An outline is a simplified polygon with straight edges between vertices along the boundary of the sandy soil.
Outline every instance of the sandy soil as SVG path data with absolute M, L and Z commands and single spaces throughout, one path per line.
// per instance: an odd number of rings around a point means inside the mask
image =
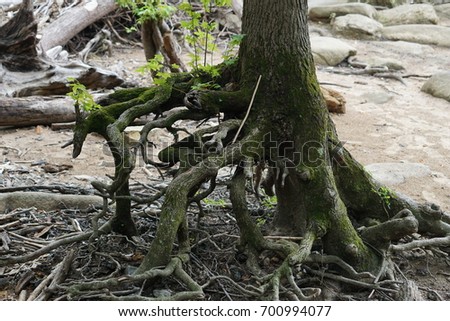
M 384 79 L 368 76 L 350 76 L 333 74 L 322 70 L 318 72 L 319 80 L 348 86 L 349 88 L 336 87 L 347 99 L 347 114 L 332 117 L 342 140 L 347 141 L 345 145 L 363 165 L 374 163 L 390 163 L 407 162 L 424 164 L 431 169 L 430 175 L 418 178 L 408 178 L 402 183 L 391 187 L 419 201 L 436 202 L 448 211 L 450 206 L 450 103 L 442 99 L 435 98 L 419 90 L 427 79 L 413 77 L 405 79 L 405 85 L 394 79 Z M 386 49 L 380 43 L 374 42 L 355 41 L 350 42 L 358 51 L 357 57 L 360 61 L 373 56 L 395 58 L 407 69 L 402 74 L 430 75 L 437 72 L 450 70 L 449 49 L 426 46 L 421 54 L 415 54 Z M 381 104 L 370 102 L 370 95 L 374 93 L 392 96 L 388 102 Z

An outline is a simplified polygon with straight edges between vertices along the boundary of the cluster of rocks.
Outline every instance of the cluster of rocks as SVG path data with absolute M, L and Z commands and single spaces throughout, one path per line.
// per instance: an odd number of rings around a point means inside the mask
M 362 40 L 393 41 L 407 44 L 412 43 L 445 47 L 450 47 L 450 3 L 438 5 L 424 4 L 405 4 L 390 9 L 378 10 L 372 5 L 365 3 L 345 3 L 315 6 L 311 6 L 309 13 L 309 20 L 323 23 L 328 21 L 332 33 L 342 38 Z M 335 66 L 357 53 L 357 49 L 342 40 L 331 37 L 311 35 L 311 44 L 315 62 L 320 65 Z M 422 90 L 434 96 L 450 101 L 450 71 L 436 74 L 423 86 Z M 381 57 L 376 65 L 385 65 L 390 70 L 397 70 L 402 69 L 400 64 L 387 59 L 383 64 Z

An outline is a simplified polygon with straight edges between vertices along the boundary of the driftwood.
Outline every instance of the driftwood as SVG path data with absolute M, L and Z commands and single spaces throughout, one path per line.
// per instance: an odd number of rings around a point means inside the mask
M 94 68 L 86 64 L 79 62 L 73 62 L 63 65 L 57 65 L 49 66 L 47 70 L 24 73 L 6 71 L 4 69 L 0 81 L 3 85 L 0 89 L 0 95 L 19 97 L 38 95 L 42 96 L 55 95 L 61 95 L 65 94 L 70 90 L 67 86 L 67 78 L 71 77 L 75 78 L 89 89 L 109 88 L 113 88 L 123 83 L 123 80 L 115 73 L 97 68 Z M 0 76 L 2 72 L 0 65 Z
M 0 126 L 19 126 L 42 125 L 48 125 L 54 123 L 60 123 L 75 121 L 75 111 L 73 105 L 73 100 L 65 97 L 63 98 L 34 97 L 22 98 L 14 98 L 0 97 Z
M 18 71 L 23 72 L 27 71 L 42 70 L 44 66 L 37 56 L 36 43 L 37 24 L 34 19 L 32 11 L 25 6 L 24 5 L 13 18 L 0 27 L 0 67 L 2 65 L 7 69 L 11 71 Z M 2 72 L 0 68 L 0 83 L 2 76 Z
M 233 10 L 238 17 L 241 18 L 242 18 L 243 10 L 243 0 L 233 0 L 232 2 L 232 6 Z
M 47 57 L 38 56 L 36 48 L 36 34 L 37 26 L 32 13 L 25 4 L 15 16 L 4 25 L 0 27 L 0 85 L 0 95 L 20 97 L 36 95 L 59 95 L 68 93 L 67 78 L 75 78 L 89 89 L 106 88 L 113 88 L 124 82 L 114 73 L 101 70 L 79 62 L 72 62 L 59 65 Z
M 81 210 L 85 210 L 94 207 L 103 207 L 103 202 L 102 197 L 90 195 L 64 195 L 52 193 L 36 192 L 12 192 L 10 193 L 0 193 L 0 213 L 4 213 L 11 210 L 19 208 L 27 208 L 34 207 L 40 210 L 49 211 L 70 208 L 77 208 Z
M 85 28 L 114 10 L 118 8 L 117 2 L 114 0 L 104 0 L 102 1 L 89 1 L 91 2 L 82 1 L 80 5 L 72 8 L 60 16 L 54 21 L 42 30 L 42 37 L 39 43 L 40 47 L 44 52 L 56 46 L 64 46 L 69 40 L 75 36 Z

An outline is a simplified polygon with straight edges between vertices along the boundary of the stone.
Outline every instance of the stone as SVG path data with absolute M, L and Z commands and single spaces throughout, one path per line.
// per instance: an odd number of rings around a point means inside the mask
M 428 4 L 415 4 L 411 5 L 402 5 L 391 9 L 378 11 L 375 17 L 377 20 L 385 26 L 397 25 L 416 24 L 437 24 L 439 20 L 435 10 L 432 5 Z
M 395 70 L 396 71 L 405 70 L 405 69 L 400 61 L 393 58 L 387 57 L 366 57 L 363 61 L 372 67 L 386 67 L 391 71 Z
M 346 101 L 342 94 L 330 88 L 328 88 L 321 86 L 321 91 L 323 95 L 326 102 L 327 108 L 331 113 L 335 113 L 342 114 L 346 112 Z
M 404 4 L 409 3 L 410 0 L 368 0 L 364 2 L 366 2 L 374 6 L 382 7 L 386 7 L 390 8 L 398 6 Z
M 450 27 L 443 26 L 429 25 L 419 25 L 404 25 L 392 26 L 384 27 L 381 32 L 383 38 L 390 40 L 399 40 L 424 44 L 436 45 L 446 47 L 450 47 Z
M 443 21 L 447 20 L 448 22 L 450 19 L 450 3 L 445 3 L 447 4 L 443 4 L 434 6 L 436 13 L 440 20 Z
M 347 3 L 343 4 L 339 4 L 319 6 L 311 7 L 309 11 L 309 18 L 312 20 L 325 20 L 330 19 L 330 17 L 333 13 L 336 17 L 350 14 L 358 14 L 373 18 L 377 13 L 376 9 L 372 6 L 368 4 L 362 3 Z
M 434 75 L 422 86 L 421 90 L 435 97 L 444 99 L 450 102 L 450 72 L 443 72 Z
M 350 56 L 356 56 L 357 50 L 343 41 L 335 38 L 329 37 L 316 37 L 312 36 L 311 39 L 311 47 L 314 58 L 315 63 L 322 65 L 335 66 L 337 65 Z
M 378 36 L 383 28 L 382 24 L 366 16 L 358 14 L 346 14 L 348 15 L 336 17 L 333 21 L 332 26 L 334 31 L 339 33 L 345 36 L 357 38 L 364 38 Z
M 374 179 L 383 184 L 388 185 L 393 185 L 400 184 L 404 182 L 409 178 L 418 178 L 427 176 L 431 175 L 431 171 L 429 167 L 425 165 L 418 163 L 373 163 L 375 164 L 370 164 L 364 167 L 371 174 Z
M 360 96 L 366 103 L 383 104 L 388 102 L 393 99 L 393 95 L 390 94 L 384 91 L 377 91 L 375 92 L 367 92 L 363 94 Z
M 395 52 L 399 54 L 404 54 L 420 56 L 421 57 L 427 54 L 431 54 L 435 51 L 431 46 L 427 45 L 419 44 L 411 42 L 401 41 L 375 41 L 371 43 L 380 47 L 385 51 L 391 51 Z
M 440 14 L 445 17 L 450 18 L 450 3 L 445 3 L 447 4 L 443 4 L 434 6 L 435 11 L 439 14 Z

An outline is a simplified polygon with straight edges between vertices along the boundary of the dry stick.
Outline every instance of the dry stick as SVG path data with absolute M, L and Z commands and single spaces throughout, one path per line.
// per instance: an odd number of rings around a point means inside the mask
M 450 245 L 450 236 L 445 236 L 447 237 L 438 237 L 430 239 L 419 240 L 413 241 L 409 243 L 404 244 L 392 245 L 390 246 L 389 250 L 394 252 L 412 250 L 420 247 L 433 246 L 446 246 Z
M 34 300 L 37 301 L 47 301 L 50 296 L 52 290 L 56 289 L 58 285 L 64 281 L 69 271 L 73 261 L 75 257 L 75 250 L 71 249 L 65 257 L 62 262 L 60 262 L 54 271 L 53 277 L 49 286 L 40 293 Z
M 315 270 L 310 268 L 304 265 L 304 269 L 308 272 L 319 276 L 328 278 L 334 280 L 350 284 L 356 286 L 364 288 L 380 290 L 386 292 L 395 293 L 399 291 L 387 288 L 384 288 L 376 284 L 371 284 L 351 279 L 338 275 L 336 275 Z
M 262 75 L 259 76 L 259 77 L 255 88 L 249 105 L 247 112 L 243 120 L 240 125 L 236 134 L 232 142 L 233 145 L 236 141 L 246 121 L 247 120 L 251 110 L 256 94 L 262 77 Z
M 31 253 L 22 256 L 12 257 L 4 257 L 0 259 L 0 267 L 18 263 L 24 263 L 30 261 L 39 257 L 42 255 L 47 253 L 63 245 L 88 240 L 90 236 L 91 236 L 93 232 L 87 232 L 85 233 L 80 233 L 73 236 L 61 239 L 57 241 L 51 243 L 46 246 L 39 249 Z

